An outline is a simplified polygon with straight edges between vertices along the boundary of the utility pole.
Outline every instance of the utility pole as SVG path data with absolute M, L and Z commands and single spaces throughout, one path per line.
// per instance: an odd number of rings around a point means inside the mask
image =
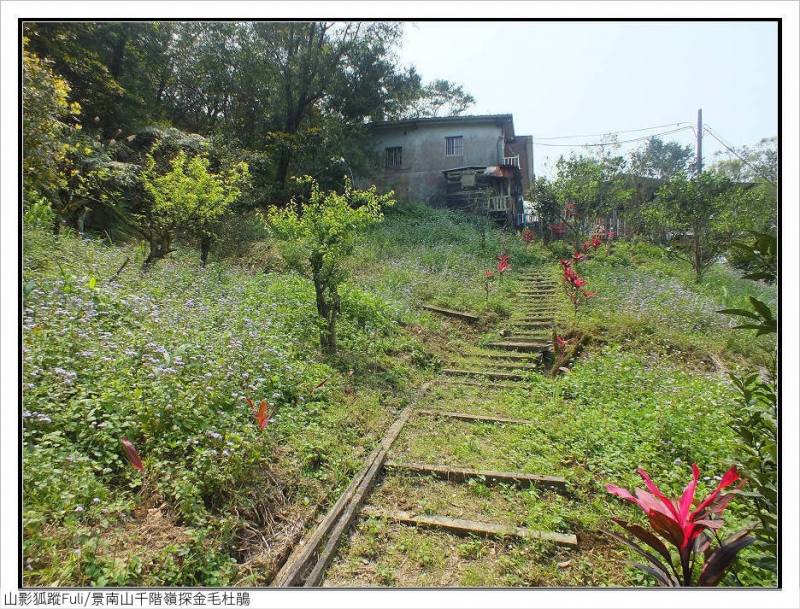
M 696 169 L 698 177 L 702 171 L 702 133 L 703 135 L 702 126 L 702 109 L 698 109 L 697 128 L 697 148 Z

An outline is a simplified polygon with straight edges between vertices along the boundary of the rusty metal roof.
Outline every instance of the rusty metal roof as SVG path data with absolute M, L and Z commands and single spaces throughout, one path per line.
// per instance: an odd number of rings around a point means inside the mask
M 509 178 L 513 178 L 519 169 L 514 166 L 508 165 L 493 165 L 487 167 L 484 172 L 484 175 L 490 177 Z

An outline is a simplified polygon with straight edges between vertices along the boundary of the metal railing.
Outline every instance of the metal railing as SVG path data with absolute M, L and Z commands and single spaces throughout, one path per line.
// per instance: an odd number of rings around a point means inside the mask
M 517 156 L 507 157 L 503 157 L 503 165 L 510 165 L 515 166 L 519 168 L 520 166 L 520 158 L 518 154 Z

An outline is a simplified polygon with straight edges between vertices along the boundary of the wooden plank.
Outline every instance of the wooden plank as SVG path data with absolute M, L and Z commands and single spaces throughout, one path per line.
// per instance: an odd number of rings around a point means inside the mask
M 530 354 L 506 352 L 489 351 L 485 352 L 475 352 L 465 354 L 465 357 L 476 358 L 517 361 L 532 363 L 538 362 L 540 358 L 540 354 Z
M 303 587 L 317 587 L 321 582 L 325 572 L 334 558 L 342 536 L 350 527 L 364 500 L 373 487 L 376 477 L 383 467 L 386 460 L 387 451 L 382 449 L 356 491 L 342 517 L 338 519 L 336 526 L 330 534 L 325 547 L 311 572 L 304 583 Z
M 413 403 L 403 410 L 401 414 L 378 445 L 366 459 L 364 467 L 359 471 L 320 524 L 307 540 L 297 547 L 275 577 L 269 586 L 276 587 L 287 587 L 296 586 L 307 571 L 322 542 L 345 511 L 348 505 L 356 494 L 365 478 L 372 470 L 375 463 L 383 453 L 384 458 L 386 453 L 398 436 L 413 411 Z M 434 382 L 430 381 L 422 386 L 417 394 L 417 398 L 421 397 Z
M 439 528 L 458 535 L 473 535 L 506 537 L 511 536 L 548 541 L 574 549 L 578 549 L 578 543 L 575 535 L 538 531 L 522 527 L 509 526 L 447 517 L 427 515 L 416 515 L 410 512 L 381 510 L 369 507 L 362 512 L 366 515 L 377 517 L 405 524 L 411 524 L 431 528 Z
M 508 363 L 486 362 L 492 366 L 496 369 L 511 370 L 517 370 L 525 372 L 536 372 L 542 369 L 541 367 L 536 365 L 525 365 L 512 363 Z
M 519 388 L 519 385 L 495 383 L 482 383 L 469 380 L 468 377 L 450 377 L 442 380 L 446 384 L 453 384 L 463 386 L 469 386 L 480 387 L 484 389 L 511 390 Z
M 480 317 L 478 315 L 466 312 L 453 310 L 431 305 L 424 304 L 421 306 L 425 309 L 442 314 L 466 320 L 472 322 L 479 321 Z
M 533 424 L 537 422 L 532 420 L 508 418 L 453 412 L 430 410 L 421 410 L 417 413 L 422 415 L 453 418 L 468 421 L 494 422 L 514 424 Z
M 486 345 L 491 348 L 531 352 L 539 352 L 548 351 L 552 348 L 550 344 L 527 342 L 499 342 Z
M 509 323 L 514 327 L 518 328 L 525 326 L 525 327 L 532 326 L 534 327 L 549 326 L 554 322 L 553 316 L 543 316 L 525 316 L 517 320 L 512 319 Z
M 310 537 L 299 545 L 288 559 L 271 583 L 270 587 L 289 587 L 297 585 L 302 578 L 323 540 L 342 513 L 353 495 L 374 463 L 380 452 L 377 448 L 366 460 L 367 465 L 356 475 L 320 524 L 313 532 Z
M 487 371 L 463 370 L 446 368 L 442 370 L 442 373 L 446 375 L 457 376 L 478 376 L 485 377 L 491 380 L 505 380 L 520 381 L 528 377 L 524 375 L 512 373 Z
M 505 482 L 519 485 L 538 486 L 556 489 L 562 491 L 566 491 L 566 481 L 562 477 L 539 475 L 516 472 L 505 472 L 489 470 L 484 470 L 415 463 L 398 463 L 394 461 L 386 461 L 385 467 L 390 468 L 409 470 L 447 480 L 458 482 L 463 482 L 472 478 L 484 477 L 487 482 Z
M 510 332 L 510 337 L 516 340 L 533 341 L 546 341 L 550 336 L 550 332 L 539 330 L 541 331 L 531 330 L 521 330 L 511 333 Z

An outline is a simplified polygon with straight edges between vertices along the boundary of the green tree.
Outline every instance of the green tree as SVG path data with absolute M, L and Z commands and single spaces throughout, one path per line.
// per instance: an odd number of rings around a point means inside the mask
M 233 108 L 236 91 L 237 70 L 243 69 L 249 77 L 252 73 L 248 60 L 252 61 L 252 57 L 247 56 L 240 45 L 243 33 L 241 24 L 230 22 L 191 22 L 179 24 L 170 45 L 170 59 L 175 68 L 164 90 L 163 97 L 167 114 L 177 127 L 207 137 L 218 131 Z
M 730 176 L 733 181 L 742 182 L 756 183 L 765 181 L 774 185 L 777 181 L 778 171 L 778 161 L 777 138 L 763 138 L 753 146 L 744 146 L 731 152 L 716 152 L 715 157 L 719 159 L 715 162 L 714 167 Z
M 419 98 L 412 103 L 410 113 L 415 117 L 458 116 L 475 103 L 474 97 L 463 89 L 462 85 L 442 79 L 436 79 L 419 90 Z
M 694 152 L 690 146 L 682 146 L 676 142 L 666 142 L 655 136 L 648 139 L 646 143 L 631 153 L 628 159 L 627 179 L 631 190 L 631 197 L 625 208 L 625 219 L 629 229 L 636 234 L 644 231 L 644 221 L 642 217 L 642 208 L 655 197 L 657 191 L 665 181 L 673 178 L 681 172 L 691 173 Z
M 55 213 L 54 232 L 58 232 L 63 217 L 75 210 L 73 204 L 74 195 L 80 191 L 84 182 L 81 159 L 93 152 L 76 119 L 80 112 L 80 104 L 69 101 L 70 87 L 66 80 L 54 73 L 47 63 L 29 51 L 27 37 L 23 41 L 23 157 L 22 161 L 23 177 L 23 209 L 25 213 L 44 199 Z
M 605 154 L 595 157 L 571 154 L 569 158 L 560 157 L 557 163 L 557 177 L 551 186 L 561 207 L 560 218 L 567 226 L 577 249 L 598 216 L 605 216 L 626 203 L 630 196 L 623 173 L 624 161 L 622 157 Z
M 23 39 L 23 88 L 22 92 L 23 112 L 22 118 L 23 134 L 23 189 L 26 205 L 39 197 L 48 195 L 58 188 L 63 178 L 60 172 L 60 163 L 65 155 L 65 133 L 69 128 L 63 120 L 80 112 L 79 105 L 68 102 L 69 86 L 64 79 L 57 76 L 47 64 L 29 50 L 28 39 Z
M 183 72 L 175 62 L 173 49 L 175 33 L 182 25 L 169 22 L 34 22 L 25 24 L 24 28 L 31 41 L 31 49 L 41 57 L 51 61 L 54 71 L 70 83 L 72 99 L 80 104 L 82 109 L 79 118 L 84 130 L 105 140 L 125 136 L 147 124 L 152 124 L 165 120 L 166 94 L 174 77 Z
M 119 128 L 119 108 L 125 92 L 110 72 L 103 55 L 113 55 L 110 49 L 103 49 L 103 43 L 109 39 L 105 34 L 112 24 L 85 22 L 39 22 L 24 24 L 25 35 L 30 39 L 30 48 L 38 56 L 52 62 L 52 70 L 70 84 L 70 98 L 80 105 L 79 121 L 85 130 L 100 130 L 106 138 L 112 138 Z
M 648 139 L 645 145 L 631 153 L 629 163 L 630 173 L 638 177 L 662 180 L 668 180 L 680 174 L 690 171 L 690 165 L 694 154 L 691 146 L 682 146 L 676 142 L 666 142 L 655 136 Z
M 341 310 L 341 299 L 338 290 L 345 278 L 344 260 L 352 251 L 359 233 L 369 226 L 382 220 L 382 209 L 393 204 L 393 193 L 378 195 L 374 186 L 368 191 L 354 189 L 348 179 L 343 193 L 321 191 L 316 181 L 309 177 L 299 180 L 311 188 L 307 200 L 293 199 L 287 208 L 270 208 L 267 218 L 268 225 L 275 234 L 301 252 L 304 267 L 311 275 L 315 290 L 317 310 L 321 321 L 320 346 L 323 354 L 332 355 L 337 352 L 336 326 L 337 318 Z
M 306 144 L 310 130 L 321 128 L 329 120 L 339 120 L 358 129 L 371 120 L 381 120 L 406 102 L 406 85 L 414 85 L 418 80 L 413 72 L 399 73 L 394 70 L 389 52 L 401 41 L 402 25 L 392 22 L 329 22 L 275 23 L 257 22 L 250 25 L 253 46 L 268 59 L 274 78 L 272 99 L 270 103 L 272 131 L 267 135 L 276 159 L 274 183 L 281 189 L 285 187 L 291 174 L 290 168 L 302 153 L 312 150 Z
M 549 224 L 561 220 L 563 215 L 563 207 L 558 200 L 558 196 L 552 183 L 546 177 L 538 177 L 531 186 L 527 194 L 528 199 L 532 202 L 534 211 L 539 221 L 539 232 L 543 239 L 548 242 L 550 233 L 546 229 Z
M 777 184 L 778 170 L 777 143 L 776 138 L 764 138 L 753 146 L 744 146 L 736 151 L 727 159 L 720 160 L 714 164 L 714 169 L 727 176 L 741 187 L 742 196 L 734 211 L 738 221 L 749 231 L 764 233 L 771 233 L 776 230 L 778 222 L 778 191 Z M 739 249 L 732 252 L 732 264 L 741 270 L 748 270 L 748 264 L 746 257 L 739 257 Z M 723 154 L 716 153 L 721 158 Z
M 170 164 L 170 170 L 160 176 L 156 171 L 156 162 L 151 154 L 147 154 L 147 162 L 142 177 L 142 183 L 152 202 L 145 215 L 140 218 L 149 238 L 150 252 L 144 264 L 145 269 L 172 251 L 172 243 L 175 235 L 179 230 L 200 240 L 201 246 L 201 260 L 205 264 L 215 229 L 230 206 L 241 194 L 241 189 L 249 178 L 248 166 L 243 162 L 218 175 L 209 171 L 210 160 L 204 155 L 189 156 L 185 151 L 180 151 Z
M 743 201 L 742 189 L 719 171 L 708 171 L 691 180 L 681 173 L 659 189 L 657 198 L 648 204 L 643 212 L 647 226 L 659 240 L 673 244 L 679 240 L 685 244 L 669 248 L 674 255 L 690 263 L 698 281 L 711 265 L 718 261 L 720 255 L 727 251 L 736 236 L 744 233 L 748 228 L 737 217 L 737 205 Z

